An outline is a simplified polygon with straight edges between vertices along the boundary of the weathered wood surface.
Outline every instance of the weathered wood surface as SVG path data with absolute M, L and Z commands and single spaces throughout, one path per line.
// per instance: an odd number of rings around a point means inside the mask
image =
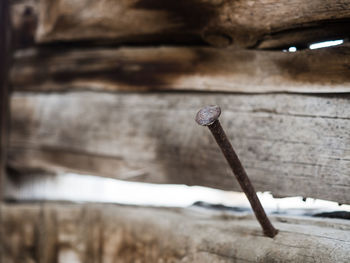
M 32 49 L 16 52 L 15 62 L 11 75 L 11 83 L 15 90 L 34 91 L 91 90 L 112 91 L 183 90 L 238 92 L 279 92 L 283 91 L 294 92 L 350 92 L 350 44 L 347 45 L 319 50 L 312 50 L 290 53 L 267 51 L 241 50 L 220 50 L 212 48 L 177 47 L 149 48 L 121 48 L 73 50 L 67 49 Z
M 332 220 L 273 216 L 272 220 L 280 232 L 274 239 L 264 237 L 256 220 L 250 215 L 239 215 L 207 210 L 147 208 L 109 205 L 33 205 L 5 205 L 1 206 L 2 258 L 5 263 L 19 262 L 24 263 L 48 263 L 55 262 L 60 263 L 97 262 L 101 263 L 116 262 L 254 262 L 350 262 L 350 223 L 345 220 Z
M 4 180 L 6 156 L 7 156 L 6 149 L 8 144 L 8 140 L 7 136 L 8 128 L 9 95 L 8 92 L 9 88 L 8 81 L 10 61 L 10 47 L 11 35 L 9 26 L 10 22 L 10 9 L 8 0 L 2 0 L 0 3 L 0 202 L 2 199 L 3 191 L 3 184 Z
M 203 41 L 215 46 L 226 46 L 231 45 L 247 47 L 257 46 L 266 39 L 268 43 L 263 47 L 274 47 L 286 44 L 284 38 L 291 39 L 287 36 L 295 30 L 301 30 L 302 34 L 287 45 L 298 44 L 327 38 L 347 36 L 349 32 L 350 4 L 349 0 L 315 0 L 306 2 L 302 0 L 282 1 L 249 1 L 241 0 L 237 1 L 221 0 L 173 0 L 169 1 L 157 0 L 133 0 L 115 1 L 111 0 L 97 1 L 79 0 L 81 1 L 59 0 L 53 1 L 47 0 L 40 0 L 37 7 L 38 13 L 38 26 L 36 32 L 36 39 L 38 43 L 61 41 L 103 41 L 110 40 L 127 43 L 137 42 L 184 43 L 199 43 Z M 34 24 L 29 20 L 27 24 Z M 276 37 L 277 41 L 271 42 Z
M 297 28 L 290 30 L 288 30 L 267 36 L 255 47 L 258 49 L 276 49 L 276 47 L 282 47 L 287 48 L 293 46 L 297 47 L 298 50 L 309 48 L 310 43 L 320 42 L 324 40 L 347 39 L 350 34 L 350 21 L 339 20 L 341 21 L 327 21 L 318 25 L 312 26 L 308 28 Z
M 350 175 L 350 98 L 348 94 L 321 96 L 275 94 L 253 95 L 194 93 L 120 93 L 114 94 L 90 92 L 53 93 L 43 94 L 23 93 L 15 92 L 10 103 L 12 112 L 9 165 L 22 174 L 45 174 L 75 171 L 128 180 L 161 183 L 171 183 L 208 186 L 231 190 L 240 190 L 239 186 L 233 178 L 226 162 L 208 130 L 197 125 L 194 120 L 195 112 L 204 105 L 217 104 L 221 106 L 223 111 L 221 119 L 223 125 L 258 191 L 269 191 L 278 196 L 303 196 L 336 201 L 349 204 Z
M 35 43 L 34 36 L 37 28 L 38 22 L 38 4 L 39 0 L 10 0 L 11 4 L 11 25 L 13 38 L 12 43 L 13 48 L 16 49 L 24 48 L 29 46 L 33 46 Z
M 205 42 L 215 46 L 225 46 L 232 45 L 248 47 L 268 48 L 285 47 L 293 45 L 303 48 L 308 43 L 315 42 L 325 39 L 345 38 L 350 32 L 350 5 L 348 0 L 327 1 L 317 0 L 306 2 L 301 0 L 285 1 L 255 1 L 199 0 L 173 1 L 126 0 L 117 2 L 109 0 L 95 2 L 84 0 L 77 1 L 59 0 L 53 2 L 49 0 L 13 0 L 12 5 L 12 19 L 14 27 L 16 48 L 33 45 L 36 37 L 36 43 L 63 41 L 72 42 L 85 40 L 89 42 L 140 43 L 194 43 L 201 44 Z

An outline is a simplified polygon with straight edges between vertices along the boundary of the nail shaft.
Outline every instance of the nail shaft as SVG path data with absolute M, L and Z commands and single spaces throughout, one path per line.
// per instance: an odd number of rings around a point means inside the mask
M 204 108 L 197 114 L 196 121 L 201 125 L 208 126 L 222 152 L 230 166 L 242 189 L 246 195 L 249 201 L 257 219 L 261 226 L 265 235 L 272 238 L 279 232 L 273 226 L 267 216 L 256 194 L 256 192 L 246 172 L 233 148 L 226 135 L 218 119 L 221 112 L 220 108 L 217 106 L 209 106 Z

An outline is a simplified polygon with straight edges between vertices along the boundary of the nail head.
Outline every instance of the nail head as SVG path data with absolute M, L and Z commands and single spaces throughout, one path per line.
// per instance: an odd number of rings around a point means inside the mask
M 198 112 L 195 119 L 198 124 L 204 126 L 208 126 L 215 122 L 219 117 L 221 113 L 221 110 L 219 106 L 215 105 L 210 105 L 204 107 L 200 110 Z

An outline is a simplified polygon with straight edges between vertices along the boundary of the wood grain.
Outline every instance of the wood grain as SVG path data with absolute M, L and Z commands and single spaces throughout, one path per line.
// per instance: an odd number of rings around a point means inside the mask
M 312 96 L 308 95 L 282 94 L 250 95 L 198 93 L 119 93 L 115 94 L 88 92 L 54 93 L 44 94 L 22 93 L 17 92 L 12 96 L 11 105 L 12 112 L 9 165 L 20 174 L 41 173 L 45 174 L 71 171 L 88 173 L 128 180 L 161 183 L 171 183 L 208 186 L 229 190 L 240 190 L 239 186 L 232 177 L 228 166 L 208 130 L 197 125 L 194 120 L 195 112 L 204 105 L 217 104 L 221 106 L 223 111 L 221 122 L 233 144 L 255 186 L 258 191 L 269 191 L 278 196 L 302 196 L 336 201 L 342 203 L 349 203 L 350 145 L 350 107 L 348 95 Z
M 203 41 L 212 45 L 220 47 L 231 45 L 247 47 L 256 46 L 260 41 L 280 33 L 295 29 L 302 29 L 315 30 L 318 40 L 339 34 L 339 31 L 326 30 L 326 32 L 318 30 L 331 22 L 346 22 L 350 17 L 350 2 L 346 0 L 315 0 L 306 2 L 301 0 L 283 1 L 249 1 L 241 0 L 237 1 L 221 0 L 173 0 L 169 1 L 155 0 L 125 0 L 116 2 L 112 0 L 106 0 L 97 2 L 85 0 L 76 1 L 64 0 L 57 0 L 53 2 L 49 0 L 41 0 L 39 7 L 39 20 L 36 38 L 38 42 L 71 41 L 89 40 L 90 41 L 113 40 L 117 42 L 178 42 L 198 42 Z M 304 41 L 315 39 L 315 36 L 304 34 Z M 343 36 L 349 33 L 347 26 L 342 26 L 338 25 L 344 29 Z
M 350 238 L 348 234 L 350 226 L 346 220 L 334 220 L 277 216 L 272 216 L 272 221 L 281 232 L 273 239 L 264 237 L 260 228 L 253 216 L 207 210 L 197 210 L 193 208 L 181 209 L 169 209 L 107 205 L 61 205 L 57 204 L 43 205 L 1 205 L 2 216 L 0 228 L 3 234 L 1 245 L 5 249 L 1 257 L 10 263 L 15 262 L 48 263 L 55 262 L 60 263 L 71 262 L 69 263 L 150 262 L 273 262 L 349 262 Z M 50 258 L 45 258 L 50 250 Z
M 39 262 L 39 246 L 38 241 L 40 230 L 39 224 L 40 220 L 40 213 L 41 209 L 40 205 L 17 206 L 13 210 L 2 203 L 0 210 L 0 222 L 1 220 L 0 229 L 1 233 L 0 238 L 0 262 L 12 263 L 16 263 L 20 262 L 27 263 Z
M 10 41 L 11 43 L 10 20 L 10 9 L 8 0 L 4 0 L 0 2 L 0 201 L 2 200 L 3 190 L 5 180 L 5 166 L 7 153 L 8 139 L 7 135 L 8 133 L 8 124 L 9 120 L 8 116 L 9 112 L 9 71 L 11 56 L 12 55 L 11 50 Z
M 15 49 L 19 49 L 24 48 L 35 45 L 35 34 L 38 24 L 38 4 L 39 0 L 10 0 L 11 24 L 13 38 L 12 41 L 12 47 Z
M 12 21 L 15 38 L 15 46 L 20 48 L 34 45 L 35 43 L 76 42 L 87 44 L 137 43 L 150 44 L 208 44 L 219 47 L 232 46 L 267 48 L 282 48 L 293 46 L 304 48 L 310 43 L 325 40 L 348 37 L 350 33 L 350 5 L 348 0 L 327 1 L 317 0 L 307 2 L 299 0 L 287 1 L 263 1 L 195 0 L 168 1 L 154 0 L 126 0 L 117 2 L 109 0 L 95 2 L 84 0 L 77 1 L 59 0 L 53 2 L 49 0 L 17 0 L 12 2 Z
M 266 92 L 297 92 L 301 93 L 310 92 L 324 93 L 331 92 L 350 92 L 350 44 L 347 45 L 319 50 L 312 50 L 289 53 L 269 51 L 241 50 L 222 50 L 211 48 L 181 47 L 142 48 L 74 49 L 63 49 L 47 48 L 23 50 L 16 53 L 14 66 L 11 75 L 11 83 L 15 90 L 30 91 L 60 91 L 71 90 L 126 91 L 167 90 L 241 92 L 261 93 Z

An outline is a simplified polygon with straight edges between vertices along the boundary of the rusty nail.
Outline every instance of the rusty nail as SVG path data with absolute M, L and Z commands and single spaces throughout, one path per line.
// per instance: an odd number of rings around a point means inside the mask
M 256 194 L 256 192 L 246 172 L 233 148 L 226 135 L 218 119 L 221 113 L 221 110 L 219 106 L 214 105 L 212 106 L 207 106 L 201 109 L 197 114 L 195 119 L 198 124 L 204 126 L 208 126 L 216 141 L 230 166 L 240 185 L 242 189 L 245 193 L 251 205 L 256 217 L 260 224 L 262 228 L 265 235 L 272 238 L 278 233 L 278 230 L 274 228 L 267 216 Z

